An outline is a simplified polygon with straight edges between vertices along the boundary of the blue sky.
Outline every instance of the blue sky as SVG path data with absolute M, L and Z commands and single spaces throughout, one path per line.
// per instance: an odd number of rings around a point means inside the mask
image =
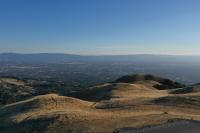
M 200 53 L 200 0 L 0 0 L 0 52 L 40 53 L 42 52 L 55 53 L 95 54 L 193 54 L 195 55 Z

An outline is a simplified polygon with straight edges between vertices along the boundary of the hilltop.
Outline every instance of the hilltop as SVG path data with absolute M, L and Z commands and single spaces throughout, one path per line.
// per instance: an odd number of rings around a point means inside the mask
M 158 83 L 159 84 L 154 85 L 155 88 L 160 89 L 170 89 L 183 88 L 185 85 L 179 83 L 165 78 L 159 77 L 153 75 L 147 74 L 148 75 L 140 74 L 133 74 L 135 75 L 130 75 L 124 76 L 116 80 L 115 82 L 118 83 L 122 82 L 123 83 L 134 83 L 140 81 L 154 81 Z

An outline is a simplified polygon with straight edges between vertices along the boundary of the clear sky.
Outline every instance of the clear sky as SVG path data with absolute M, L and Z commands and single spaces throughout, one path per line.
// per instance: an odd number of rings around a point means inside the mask
M 55 53 L 95 54 L 196 54 L 200 55 L 200 0 L 0 0 L 0 52 L 40 53 L 42 52 Z

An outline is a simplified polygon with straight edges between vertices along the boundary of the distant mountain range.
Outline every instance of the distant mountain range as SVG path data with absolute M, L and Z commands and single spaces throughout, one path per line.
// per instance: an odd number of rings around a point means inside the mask
M 81 62 L 79 61 L 89 62 L 104 61 L 102 62 L 112 61 L 116 61 L 121 62 L 119 61 L 125 62 L 129 61 L 130 62 L 138 62 L 153 63 L 166 62 L 189 63 L 200 63 L 200 56 L 187 56 L 167 55 L 122 55 L 111 55 L 91 56 L 78 55 L 68 54 L 53 54 L 49 53 L 29 54 L 9 53 L 1 53 L 0 56 L 0 62 L 19 63 L 55 63 L 72 62 L 76 61 Z

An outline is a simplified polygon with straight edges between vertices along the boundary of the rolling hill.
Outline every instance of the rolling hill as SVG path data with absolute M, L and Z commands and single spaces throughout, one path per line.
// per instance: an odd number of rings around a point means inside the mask
M 33 132 L 42 133 L 53 133 L 57 132 L 62 133 L 70 132 L 79 133 L 81 132 L 86 133 L 101 133 L 99 132 L 108 133 L 115 132 L 119 129 L 122 129 L 128 127 L 136 128 L 149 127 L 169 122 L 170 121 L 182 119 L 200 121 L 200 94 L 195 92 L 185 94 L 172 94 L 171 92 L 175 90 L 180 89 L 176 82 L 168 79 L 158 77 L 151 75 L 130 75 L 118 79 L 116 81 L 95 86 L 88 89 L 84 92 L 77 94 L 76 97 L 82 98 L 80 99 L 74 97 L 62 96 L 55 94 L 50 94 L 37 96 L 14 103 L 5 105 L 0 108 L 0 131 L 3 133 L 20 133 L 24 132 L 35 133 Z M 155 87 L 158 85 L 166 84 L 166 79 L 167 81 L 167 86 L 162 89 Z

